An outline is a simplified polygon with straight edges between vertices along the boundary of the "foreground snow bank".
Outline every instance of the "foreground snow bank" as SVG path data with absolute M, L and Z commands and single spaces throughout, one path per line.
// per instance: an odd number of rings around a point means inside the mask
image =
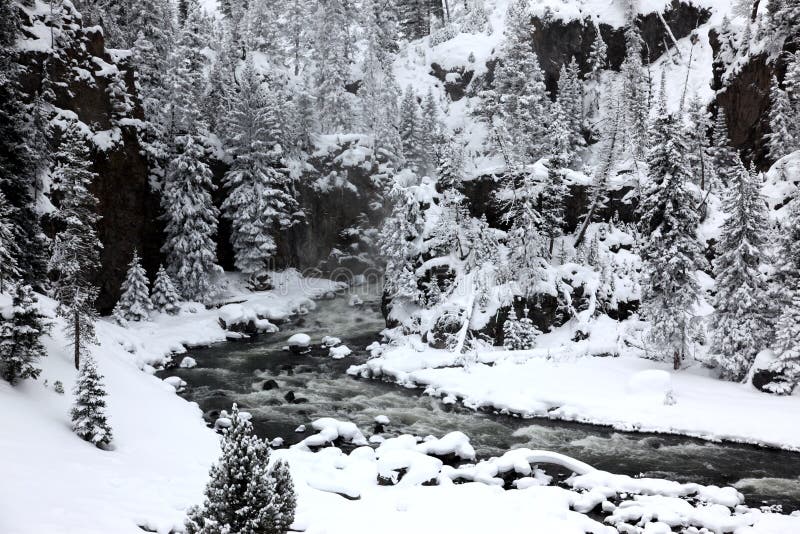
M 761 393 L 749 385 L 721 381 L 710 371 L 698 366 L 673 372 L 671 366 L 631 356 L 609 357 L 592 357 L 590 352 L 577 344 L 523 351 L 498 351 L 479 354 L 478 361 L 466 366 L 451 352 L 431 349 L 422 344 L 410 343 L 404 346 L 385 349 L 380 356 L 347 370 L 353 375 L 391 380 L 406 386 L 424 387 L 426 394 L 444 398 L 447 403 L 460 398 L 464 405 L 474 408 L 487 408 L 528 417 L 542 417 L 607 425 L 625 431 L 660 432 L 687 435 L 713 440 L 728 440 L 800 451 L 800 427 L 791 423 L 793 415 L 800 413 L 800 395 L 781 397 Z
M 175 395 L 175 387 L 139 370 L 136 359 L 116 340 L 130 336 L 125 330 L 109 323 L 98 324 L 99 345 L 93 352 L 108 391 L 108 413 L 113 432 L 113 451 L 103 451 L 79 439 L 70 429 L 71 393 L 76 374 L 60 321 L 56 321 L 51 337 L 44 338 L 49 357 L 41 361 L 43 371 L 39 381 L 26 381 L 15 388 L 0 380 L 0 469 L 3 473 L 0 494 L 3 512 L 0 518 L 0 532 L 7 534 L 36 534 L 46 532 L 65 534 L 94 533 L 141 534 L 143 526 L 163 533 L 181 527 L 186 506 L 200 502 L 208 468 L 219 453 L 218 437 L 203 424 L 200 408 Z M 41 308 L 51 316 L 55 302 L 41 298 Z M 63 382 L 66 394 L 57 394 L 51 386 L 57 380 Z
M 290 462 L 300 500 L 294 529 L 309 533 L 346 534 L 371 532 L 394 533 L 421 532 L 509 533 L 538 532 L 573 534 L 666 533 L 678 528 L 683 532 L 731 532 L 737 534 L 800 532 L 800 516 L 784 516 L 744 506 L 742 495 L 734 488 L 681 483 L 649 478 L 637 478 L 600 471 L 578 460 L 548 451 L 525 449 L 512 450 L 500 457 L 453 467 L 444 463 L 438 456 L 472 448 L 461 433 L 428 440 L 407 434 L 386 439 L 376 449 L 357 445 L 361 433 L 348 432 L 354 439 L 342 439 L 353 448 L 349 454 L 337 447 L 327 447 L 312 453 L 304 443 L 272 454 Z M 545 471 L 555 465 L 575 473 L 558 487 Z M 326 418 L 312 423 L 318 429 L 351 428 L 346 423 Z M 429 452 L 425 448 L 430 442 L 442 445 Z

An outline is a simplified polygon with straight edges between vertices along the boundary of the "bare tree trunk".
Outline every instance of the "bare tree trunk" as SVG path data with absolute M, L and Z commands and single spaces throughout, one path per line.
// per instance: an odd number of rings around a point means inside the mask
M 78 310 L 74 310 L 73 313 L 74 339 L 74 364 L 76 369 L 79 369 L 80 361 L 80 319 Z

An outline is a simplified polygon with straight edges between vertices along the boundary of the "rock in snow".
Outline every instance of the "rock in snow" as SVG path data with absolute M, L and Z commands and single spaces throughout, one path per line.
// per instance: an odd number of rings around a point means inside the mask
M 290 351 L 296 354 L 303 354 L 309 352 L 310 349 L 311 339 L 309 335 L 302 333 L 298 333 L 293 335 L 287 340 L 288 348 Z
M 187 356 L 182 359 L 182 360 L 179 366 L 179 367 L 184 368 L 193 368 L 197 366 L 197 363 L 195 359 L 191 357 Z
M 184 390 L 187 384 L 184 380 L 179 377 L 175 376 L 164 378 L 164 382 L 168 384 L 174 388 L 176 392 L 180 392 L 180 391 Z

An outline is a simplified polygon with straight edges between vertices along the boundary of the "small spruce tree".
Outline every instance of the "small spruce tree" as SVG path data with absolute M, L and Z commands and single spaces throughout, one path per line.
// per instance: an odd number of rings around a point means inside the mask
M 247 533 L 277 533 L 293 520 L 294 493 L 291 481 L 281 469 L 280 485 L 283 492 L 292 491 L 292 495 L 286 494 L 279 498 L 276 491 L 279 482 L 268 469 L 269 449 L 266 443 L 254 435 L 251 422 L 240 415 L 238 408 L 234 403 L 231 413 L 231 425 L 223 437 L 221 458 L 211 469 L 209 482 L 206 487 L 203 507 L 195 507 L 190 510 L 186 522 L 187 534 L 213 534 L 226 532 Z
M 41 371 L 35 364 L 37 360 L 45 356 L 46 352 L 41 342 L 41 336 L 48 331 L 49 325 L 38 310 L 36 305 L 37 299 L 30 286 L 19 284 L 15 290 L 12 305 L 11 317 L 3 321 L 0 327 L 0 371 L 4 379 L 13 384 L 20 379 L 37 378 Z
M 171 279 L 163 266 L 160 266 L 153 284 L 150 299 L 154 309 L 157 311 L 167 313 L 171 315 L 177 314 L 180 308 L 178 304 L 180 302 L 180 298 Z
M 800 292 L 795 290 L 791 303 L 785 307 L 776 327 L 776 348 L 777 358 L 771 366 L 771 370 L 780 374 L 781 378 L 767 385 L 767 389 L 779 394 L 790 394 L 800 380 Z
M 122 323 L 126 321 L 143 321 L 148 319 L 153 306 L 149 295 L 148 282 L 145 271 L 141 265 L 137 251 L 134 250 L 133 256 L 130 263 L 126 279 L 122 285 L 122 294 L 114 310 L 114 316 L 118 322 Z
M 282 533 L 287 532 L 294 521 L 296 506 L 296 495 L 288 463 L 282 460 L 277 460 L 274 465 L 271 471 L 271 475 L 275 482 L 275 498 L 276 518 L 275 523 L 276 531 Z
M 106 403 L 105 398 L 107 394 L 102 382 L 103 376 L 98 373 L 95 362 L 91 356 L 87 355 L 82 359 L 77 381 L 74 388 L 75 401 L 71 413 L 73 430 L 80 438 L 92 443 L 98 447 L 107 446 L 112 440 L 112 432 L 105 413 Z

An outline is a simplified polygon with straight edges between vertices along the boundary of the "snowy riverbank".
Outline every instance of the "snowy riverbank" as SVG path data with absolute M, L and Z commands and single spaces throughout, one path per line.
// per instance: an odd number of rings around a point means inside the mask
M 619 337 L 616 322 L 602 320 L 591 329 L 591 338 L 573 343 L 567 328 L 540 337 L 538 348 L 528 351 L 482 351 L 464 366 L 464 358 L 444 350 L 432 349 L 414 337 L 403 340 L 399 346 L 387 347 L 381 355 L 349 370 L 352 375 L 390 380 L 405 386 L 425 388 L 425 393 L 474 408 L 486 408 L 527 417 L 541 417 L 611 426 L 619 430 L 681 434 L 717 441 L 726 440 L 800 451 L 800 428 L 791 423 L 800 411 L 800 391 L 784 398 L 759 392 L 752 385 L 727 382 L 718 379 L 715 372 L 695 362 L 680 371 L 672 371 L 671 365 L 643 359 L 618 350 Z M 621 352 L 620 357 L 600 357 Z

